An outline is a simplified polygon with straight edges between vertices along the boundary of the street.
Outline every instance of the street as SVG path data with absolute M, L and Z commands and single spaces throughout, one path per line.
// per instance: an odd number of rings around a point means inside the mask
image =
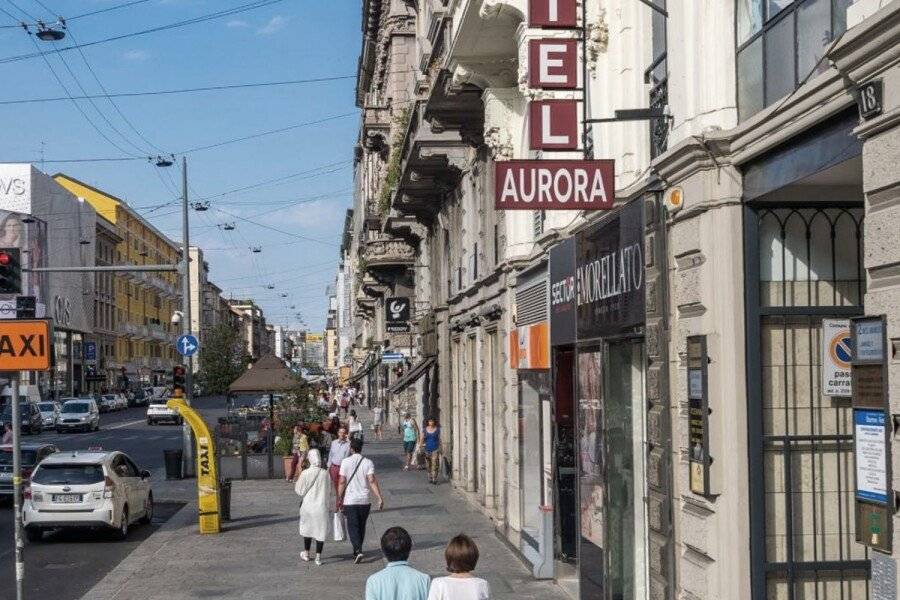
M 26 543 L 25 594 L 34 598 L 46 595 L 62 600 L 79 598 L 152 534 L 196 494 L 194 480 L 166 482 L 163 460 L 163 449 L 181 448 L 181 428 L 171 425 L 147 426 L 145 418 L 146 407 L 136 407 L 101 415 L 101 430 L 94 433 L 58 433 L 47 431 L 37 436 L 23 436 L 23 443 L 46 442 L 55 444 L 62 450 L 84 450 L 96 445 L 108 450 L 120 450 L 129 455 L 140 468 L 151 470 L 151 480 L 156 500 L 153 523 L 149 526 L 135 525 L 125 542 L 117 542 L 104 532 L 64 532 L 47 535 L 41 543 Z M 5 501 L 0 507 L 0 574 L 0 600 L 15 598 L 14 581 L 13 514 L 11 501 Z M 222 398 L 203 398 L 194 403 L 199 409 L 210 408 L 207 414 L 216 415 L 215 407 L 221 406 Z

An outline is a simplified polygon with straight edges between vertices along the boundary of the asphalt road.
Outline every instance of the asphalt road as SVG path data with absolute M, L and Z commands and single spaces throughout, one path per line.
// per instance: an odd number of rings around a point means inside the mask
M 140 468 L 150 470 L 155 496 L 165 500 L 156 504 L 153 524 L 133 526 L 126 542 L 116 542 L 103 533 L 54 533 L 38 543 L 25 543 L 25 598 L 52 598 L 56 600 L 74 600 L 79 598 L 182 507 L 196 492 L 191 482 L 166 482 L 163 460 L 163 449 L 181 448 L 181 428 L 173 425 L 146 425 L 144 406 L 111 413 L 101 414 L 101 430 L 93 433 L 57 433 L 48 431 L 36 436 L 23 436 L 23 442 L 50 442 L 64 450 L 84 450 L 98 445 L 106 450 L 120 450 L 129 455 Z M 9 501 L 0 504 L 0 600 L 15 600 L 14 575 L 13 512 Z M 222 398 L 203 398 L 194 403 L 208 418 L 215 417 L 223 405 Z

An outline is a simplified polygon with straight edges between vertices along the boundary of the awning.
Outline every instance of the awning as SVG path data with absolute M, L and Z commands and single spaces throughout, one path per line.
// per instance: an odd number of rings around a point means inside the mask
M 375 355 L 370 355 L 358 372 L 347 379 L 347 384 L 352 384 L 358 381 L 370 373 L 380 362 L 380 358 L 375 358 Z
M 436 360 L 436 357 L 430 356 L 423 359 L 412 368 L 406 375 L 402 377 L 389 388 L 388 391 L 395 394 L 401 392 L 419 379 Z

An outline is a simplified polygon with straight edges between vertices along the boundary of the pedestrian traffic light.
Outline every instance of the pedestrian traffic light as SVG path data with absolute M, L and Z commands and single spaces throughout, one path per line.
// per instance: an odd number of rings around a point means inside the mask
M 176 365 L 173 369 L 173 391 L 179 389 L 184 393 L 186 389 L 185 382 L 185 373 L 186 375 L 185 367 L 181 365 Z
M 16 248 L 0 248 L 0 293 L 5 294 L 20 294 L 22 290 L 21 281 L 21 274 L 20 249 Z

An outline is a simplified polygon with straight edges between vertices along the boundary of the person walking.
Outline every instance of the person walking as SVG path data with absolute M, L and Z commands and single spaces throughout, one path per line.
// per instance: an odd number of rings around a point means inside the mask
M 354 562 L 359 564 L 363 557 L 362 551 L 364 542 L 366 525 L 371 508 L 371 497 L 373 493 L 377 501 L 377 510 L 383 510 L 384 500 L 374 470 L 374 465 L 371 460 L 362 456 L 363 439 L 355 438 L 350 441 L 351 455 L 341 463 L 338 490 L 338 501 L 347 522 L 348 537 L 352 545 Z
M 347 430 L 344 426 L 340 426 L 337 430 L 337 438 L 332 441 L 330 445 L 328 459 L 328 469 L 335 488 L 337 490 L 342 461 L 350 455 L 350 447 Z M 340 501 L 337 508 L 340 509 Z
M 376 406 L 372 408 L 374 437 L 381 442 L 383 439 L 384 410 L 381 406 Z
M 341 396 L 339 406 L 345 417 L 347 416 L 349 408 L 350 400 L 349 393 L 345 390 Z
M 369 577 L 366 582 L 365 595 L 365 600 L 426 600 L 429 586 L 429 576 L 409 566 L 408 560 L 412 547 L 412 541 L 408 532 L 403 527 L 390 527 L 383 535 L 381 539 L 381 550 L 388 563 L 385 568 Z
M 351 439 L 355 437 L 363 438 L 363 427 L 361 422 L 357 415 L 355 409 L 351 409 L 348 419 L 348 427 L 349 435 Z
M 308 436 L 306 432 L 306 426 L 303 424 L 297 424 L 294 428 L 293 432 L 292 447 L 292 458 L 290 472 L 287 481 L 294 481 L 299 474 L 298 469 L 302 471 L 303 463 L 310 448 Z
M 3 432 L 2 439 L 1 443 L 5 445 L 12 444 L 13 438 L 13 434 L 12 427 L 10 423 L 3 423 Z
M 315 553 L 315 564 L 321 566 L 321 557 L 326 539 L 333 534 L 333 524 L 336 507 L 336 496 L 327 470 L 322 467 L 320 453 L 316 448 L 308 451 L 309 468 L 303 471 L 295 486 L 295 492 L 301 499 L 299 515 L 299 532 L 304 541 L 304 549 L 301 553 L 301 560 L 308 562 L 310 558 L 309 553 L 314 539 L 316 544 Z
M 441 454 L 441 447 L 440 436 L 441 430 L 436 419 L 430 418 L 427 422 L 422 434 L 422 444 L 424 449 L 428 474 L 430 483 L 436 485 L 440 474 Z
M 409 412 L 406 412 L 401 427 L 404 452 L 406 456 L 406 462 L 403 469 L 409 471 L 413 464 L 413 458 L 416 448 L 417 441 L 419 440 L 419 427 L 411 416 Z
M 432 581 L 427 600 L 489 600 L 490 596 L 489 584 L 485 580 L 472 575 L 479 558 L 479 551 L 477 546 L 471 538 L 461 534 L 453 538 L 449 543 L 445 551 L 447 570 L 452 575 L 436 578 Z

